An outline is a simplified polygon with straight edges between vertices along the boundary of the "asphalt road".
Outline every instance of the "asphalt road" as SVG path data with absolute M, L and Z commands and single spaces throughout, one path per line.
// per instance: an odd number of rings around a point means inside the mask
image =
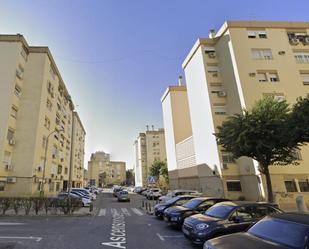
M 174 249 L 195 248 L 192 244 L 183 237 L 182 232 L 167 226 L 164 221 L 159 220 L 140 209 L 142 196 L 131 194 L 131 202 L 120 203 L 113 197 L 111 193 L 100 194 L 95 204 L 95 215 L 87 217 L 4 217 L 0 218 L 0 249 L 110 249 L 114 248 L 133 249 Z

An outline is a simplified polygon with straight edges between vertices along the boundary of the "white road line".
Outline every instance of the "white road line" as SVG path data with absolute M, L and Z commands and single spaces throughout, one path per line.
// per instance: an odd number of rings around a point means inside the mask
M 10 225 L 8 226 L 13 225 L 23 225 L 26 223 L 20 223 L 6 222 L 0 222 L 0 226 L 3 226 Z
M 26 237 L 10 236 L 0 236 L 0 239 L 8 239 L 23 240 L 37 240 L 35 241 L 40 242 L 42 239 L 42 237 L 32 237 L 34 236 Z
M 131 208 L 132 211 L 139 216 L 142 216 L 143 214 L 141 211 L 136 208 Z
M 105 216 L 106 214 L 106 209 L 100 209 L 98 216 Z
M 131 216 L 132 215 L 128 212 L 127 208 L 121 208 L 122 213 L 127 216 Z
M 155 234 L 158 236 L 161 241 L 165 241 L 166 240 L 162 237 L 164 236 L 161 236 L 159 233 Z
M 112 208 L 111 211 L 112 215 L 119 215 L 118 211 L 116 210 L 118 209 Z

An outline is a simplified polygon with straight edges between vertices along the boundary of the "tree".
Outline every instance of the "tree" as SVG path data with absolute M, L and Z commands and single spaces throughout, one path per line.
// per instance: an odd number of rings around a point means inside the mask
M 232 153 L 233 157 L 236 159 L 242 156 L 250 157 L 259 162 L 259 169 L 261 173 L 265 175 L 268 195 L 268 200 L 273 203 L 273 193 L 269 169 L 269 165 L 286 165 L 297 164 L 295 154 L 301 143 L 295 136 L 295 130 L 291 128 L 291 121 L 293 114 L 290 110 L 286 101 L 277 101 L 271 97 L 265 97 L 255 103 L 254 107 L 250 110 L 244 110 L 242 114 L 237 114 L 230 117 L 220 126 L 217 127 L 218 131 L 215 135 L 218 143 L 228 152 Z M 308 131 L 308 126 L 304 127 L 299 124 L 299 130 L 303 129 Z
M 156 159 L 152 165 L 149 172 L 151 176 L 155 176 L 158 180 L 160 176 L 162 176 L 167 179 L 168 177 L 168 171 L 166 162 L 162 161 L 157 161 Z
M 132 169 L 128 169 L 130 170 L 126 170 L 126 184 L 129 185 L 134 185 L 134 180 L 135 182 L 134 177 L 134 173 Z

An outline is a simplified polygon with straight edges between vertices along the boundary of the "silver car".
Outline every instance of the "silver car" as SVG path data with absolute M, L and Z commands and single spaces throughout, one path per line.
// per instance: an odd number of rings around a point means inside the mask
M 122 201 L 130 201 L 130 199 L 128 191 L 122 191 L 124 190 L 120 191 L 117 193 L 117 197 L 119 202 Z

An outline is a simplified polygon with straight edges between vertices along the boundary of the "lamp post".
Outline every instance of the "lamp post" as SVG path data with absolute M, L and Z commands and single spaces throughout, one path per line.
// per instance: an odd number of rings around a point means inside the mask
M 49 137 L 53 134 L 57 132 L 60 133 L 58 132 L 63 132 L 64 130 L 65 129 L 61 129 L 59 130 L 55 129 L 55 130 L 49 133 L 46 139 L 45 152 L 44 161 L 42 177 L 42 181 L 40 187 L 40 196 L 43 197 L 44 195 L 44 191 L 45 177 L 46 167 L 47 157 L 47 153 Z

